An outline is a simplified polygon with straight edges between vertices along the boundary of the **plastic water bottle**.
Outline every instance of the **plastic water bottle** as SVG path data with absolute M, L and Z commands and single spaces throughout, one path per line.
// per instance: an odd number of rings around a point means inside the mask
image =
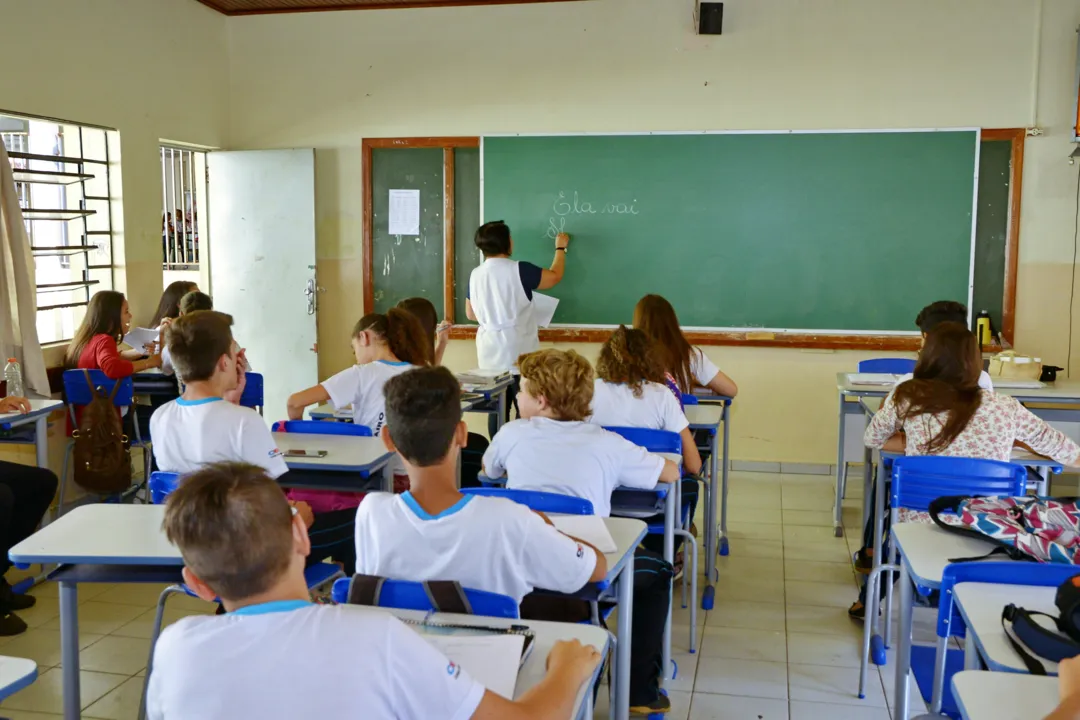
M 6 395 L 25 397 L 25 392 L 20 364 L 16 358 L 8 358 L 7 363 L 4 369 L 4 379 L 6 382 Z

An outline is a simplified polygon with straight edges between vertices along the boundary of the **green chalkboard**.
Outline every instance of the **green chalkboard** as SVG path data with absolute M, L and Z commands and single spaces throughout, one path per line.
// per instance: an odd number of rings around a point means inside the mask
M 471 271 L 477 266 L 480 260 L 480 254 L 474 243 L 475 232 L 480 223 L 480 153 L 478 148 L 455 148 L 455 322 L 460 323 L 468 322 L 465 310 L 465 304 Z
M 375 312 L 384 312 L 406 297 L 420 296 L 430 299 L 441 316 L 444 304 L 443 291 L 443 150 L 439 148 L 387 148 L 372 150 L 373 268 Z M 420 235 L 389 235 L 389 194 L 391 189 L 416 189 L 420 191 Z
M 546 265 L 552 260 L 555 233 L 563 229 L 573 235 L 564 283 L 551 292 L 561 300 L 554 321 L 561 324 L 612 324 L 630 321 L 634 304 L 645 293 L 661 293 L 674 303 L 684 326 L 815 330 L 910 331 L 916 310 L 932 300 L 969 297 L 976 142 L 975 131 L 924 132 L 633 135 L 628 136 L 488 137 L 483 142 L 483 215 L 485 220 L 502 219 L 511 224 L 515 258 Z
M 973 315 L 983 310 L 989 311 L 994 329 L 1000 332 L 1002 328 L 1005 264 L 1005 247 L 1009 221 L 1012 142 L 1005 140 L 986 140 L 981 143 L 976 237 L 975 282 L 972 306 Z

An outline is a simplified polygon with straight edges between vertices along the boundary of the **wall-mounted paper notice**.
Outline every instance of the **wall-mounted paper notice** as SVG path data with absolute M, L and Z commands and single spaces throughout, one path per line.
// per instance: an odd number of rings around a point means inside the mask
M 399 235 L 420 236 L 420 189 L 390 189 L 389 194 L 389 205 L 388 234 L 393 235 Z

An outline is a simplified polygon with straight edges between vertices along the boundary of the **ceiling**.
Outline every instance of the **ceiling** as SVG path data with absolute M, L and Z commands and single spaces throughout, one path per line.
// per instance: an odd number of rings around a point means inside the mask
M 229 16 L 255 14 L 340 10 L 459 6 L 468 5 L 484 5 L 517 4 L 567 1 L 565 0 L 197 0 L 202 3 Z

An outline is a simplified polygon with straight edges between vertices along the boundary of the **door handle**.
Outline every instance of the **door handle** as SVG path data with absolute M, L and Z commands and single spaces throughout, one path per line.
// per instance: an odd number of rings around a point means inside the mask
M 307 299 L 308 306 L 307 313 L 310 315 L 314 315 L 317 307 L 315 278 L 310 278 L 307 282 L 304 293 Z

